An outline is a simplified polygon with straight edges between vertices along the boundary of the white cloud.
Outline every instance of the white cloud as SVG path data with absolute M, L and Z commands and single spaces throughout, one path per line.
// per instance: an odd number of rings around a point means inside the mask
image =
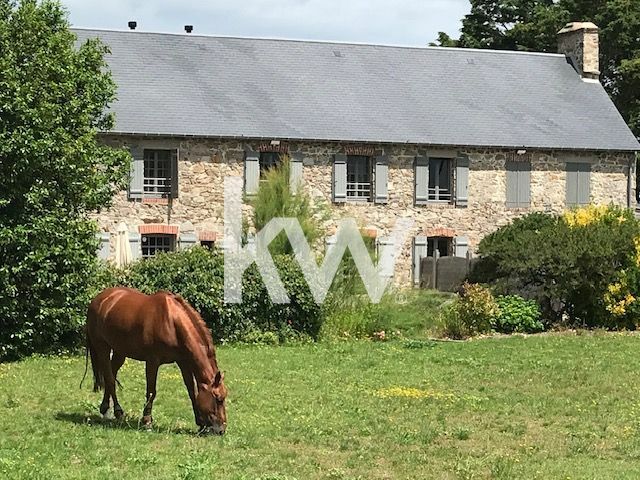
M 329 40 L 412 45 L 425 45 L 436 38 L 439 30 L 457 37 L 461 19 L 470 9 L 468 0 L 240 0 L 233 1 L 159 0 L 140 0 L 136 1 L 118 0 L 62 0 L 69 10 L 72 24 L 76 26 L 125 29 L 129 20 L 137 20 L 140 29 L 150 31 L 181 32 L 184 24 L 193 24 L 195 33 L 208 34 Z

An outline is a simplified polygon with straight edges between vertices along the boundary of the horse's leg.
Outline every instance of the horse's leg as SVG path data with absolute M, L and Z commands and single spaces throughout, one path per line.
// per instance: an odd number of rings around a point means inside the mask
M 119 370 L 125 362 L 126 357 L 118 353 L 114 350 L 112 355 L 111 362 L 111 369 L 113 373 L 114 382 L 117 383 L 117 375 Z M 116 392 L 116 387 L 114 384 L 113 394 L 112 396 L 114 408 L 114 415 L 116 419 L 120 419 L 124 416 L 124 412 L 117 399 Z
M 201 428 L 204 424 L 201 420 L 195 403 L 196 391 L 195 380 L 192 371 L 187 364 L 181 363 L 177 363 L 181 371 L 184 383 L 191 401 L 195 419 L 196 424 Z
M 98 410 L 105 418 L 110 407 L 110 392 L 108 379 L 111 373 L 110 355 L 111 349 L 107 343 L 103 341 L 95 341 L 94 344 L 95 355 L 98 366 L 104 380 L 104 384 L 103 386 L 104 390 L 103 399 Z
M 151 426 L 153 421 L 152 414 L 153 402 L 156 396 L 156 388 L 157 376 L 159 365 L 153 361 L 146 361 L 146 375 L 147 389 L 146 402 L 143 413 L 142 423 L 146 426 Z

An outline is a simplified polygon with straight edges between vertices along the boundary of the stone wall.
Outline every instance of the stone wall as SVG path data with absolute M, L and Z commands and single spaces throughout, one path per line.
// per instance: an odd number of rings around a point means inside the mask
M 591 202 L 627 206 L 629 192 L 627 174 L 634 155 L 623 153 L 577 153 L 546 151 L 527 152 L 531 161 L 531 209 L 506 209 L 506 179 L 505 162 L 515 154 L 510 150 L 470 149 L 439 151 L 439 154 L 465 153 L 470 159 L 468 206 L 463 208 L 450 204 L 414 205 L 414 175 L 413 164 L 415 156 L 431 153 L 429 149 L 413 145 L 375 145 L 376 153 L 389 154 L 388 205 L 359 202 L 333 204 L 331 200 L 333 154 L 343 151 L 344 145 L 337 143 L 294 143 L 289 144 L 289 151 L 301 151 L 304 156 L 304 188 L 316 202 L 325 205 L 332 218 L 323 224 L 328 234 L 332 234 L 339 218 L 354 217 L 363 228 L 376 228 L 378 236 L 387 236 L 398 218 L 413 218 L 415 225 L 397 263 L 395 281 L 398 285 L 411 283 L 412 260 L 411 237 L 418 235 L 429 235 L 437 229 L 468 238 L 471 250 L 476 248 L 481 238 L 516 217 L 533 210 L 559 212 L 565 209 L 565 162 L 579 160 L 591 163 Z M 225 176 L 243 176 L 244 148 L 258 149 L 260 143 L 225 140 L 167 139 L 106 136 L 105 143 L 115 146 L 143 145 L 147 148 L 179 148 L 179 197 L 169 204 L 128 201 L 126 191 L 117 195 L 111 208 L 97 216 L 101 228 L 114 234 L 119 223 L 125 221 L 131 231 L 137 231 L 141 224 L 169 224 L 178 226 L 180 234 L 193 233 L 210 238 L 214 231 L 221 238 L 223 231 L 223 184 Z

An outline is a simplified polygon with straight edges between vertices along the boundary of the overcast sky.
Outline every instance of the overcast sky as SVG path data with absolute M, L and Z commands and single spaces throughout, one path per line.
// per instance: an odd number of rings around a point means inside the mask
M 468 0 L 223 0 L 62 0 L 69 10 L 73 26 L 121 29 L 126 28 L 128 20 L 137 20 L 139 30 L 169 32 L 182 32 L 184 24 L 194 24 L 194 33 L 346 41 L 420 46 L 436 39 L 438 31 L 445 31 L 456 38 L 459 34 L 460 20 L 471 8 Z

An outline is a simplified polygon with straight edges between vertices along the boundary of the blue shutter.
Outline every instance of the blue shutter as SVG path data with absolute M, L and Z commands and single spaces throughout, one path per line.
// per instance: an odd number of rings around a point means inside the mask
M 577 178 L 577 203 L 581 205 L 586 205 L 590 203 L 590 164 L 584 163 L 580 163 L 579 166 Z
M 248 149 L 245 153 L 244 172 L 244 176 L 245 194 L 252 195 L 257 193 L 259 186 L 260 174 L 259 157 L 259 153 Z
M 97 234 L 99 242 L 97 253 L 99 259 L 106 260 L 110 257 L 110 232 L 101 232 Z
M 456 206 L 465 207 L 468 205 L 468 194 L 469 172 L 469 160 L 467 156 L 459 156 L 456 160 Z
M 375 203 L 384 204 L 388 203 L 388 169 L 389 157 L 386 155 L 376 157 L 375 162 L 375 194 L 374 201 Z
M 346 202 L 347 198 L 346 186 L 347 180 L 347 156 L 343 154 L 337 154 L 334 156 L 333 177 L 333 201 L 336 203 L 342 203 Z
M 416 156 L 414 164 L 414 175 L 415 197 L 415 205 L 422 205 L 428 203 L 428 191 L 429 169 L 429 164 L 427 156 Z
M 454 238 L 454 256 L 457 257 L 466 258 L 469 250 L 469 243 L 468 238 L 463 236 L 459 236 Z
M 178 198 L 179 188 L 179 149 L 171 150 L 171 198 Z
M 299 152 L 293 152 L 290 156 L 290 189 L 292 193 L 296 193 L 300 189 L 302 185 L 303 175 L 303 154 Z
M 197 245 L 197 238 L 196 234 L 192 233 L 182 233 L 179 238 L 179 250 L 186 250 L 191 248 Z
M 530 204 L 531 176 L 531 162 L 527 161 L 522 161 L 524 162 L 519 162 L 518 171 L 518 206 L 521 208 L 528 208 Z
M 505 166 L 506 170 L 506 204 L 507 208 L 518 208 L 518 190 L 519 186 L 518 177 L 518 163 L 514 161 L 507 161 Z
M 416 286 L 420 283 L 420 274 L 421 260 L 428 256 L 428 238 L 425 236 L 416 236 L 413 241 L 413 281 Z
M 144 190 L 144 149 L 138 146 L 132 146 L 130 150 L 132 157 L 130 180 L 128 196 L 130 200 L 142 199 Z

